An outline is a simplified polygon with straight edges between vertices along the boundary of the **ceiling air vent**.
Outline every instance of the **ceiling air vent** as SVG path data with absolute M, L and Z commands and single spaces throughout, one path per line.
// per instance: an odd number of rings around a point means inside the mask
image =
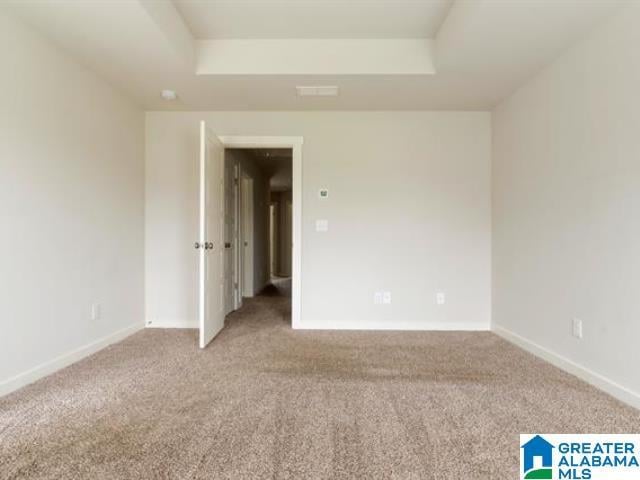
M 296 88 L 298 96 L 338 96 L 338 86 L 297 86 Z

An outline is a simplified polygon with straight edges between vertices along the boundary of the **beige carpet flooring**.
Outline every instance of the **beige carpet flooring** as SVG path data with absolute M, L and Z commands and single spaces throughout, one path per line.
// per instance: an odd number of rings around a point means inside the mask
M 446 479 L 466 480 L 518 478 L 519 432 L 640 432 L 640 413 L 489 333 L 292 331 L 289 327 L 289 301 L 275 291 L 247 302 L 245 308 L 229 317 L 228 325 L 205 351 L 197 349 L 195 330 L 145 330 L 72 366 L 0 400 L 0 478 L 93 479 L 279 479 L 287 478 Z

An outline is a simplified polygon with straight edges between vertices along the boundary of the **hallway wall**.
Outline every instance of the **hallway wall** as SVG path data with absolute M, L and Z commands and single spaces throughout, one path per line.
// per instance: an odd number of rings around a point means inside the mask
M 275 224 L 275 275 L 286 277 L 291 276 L 291 269 L 292 265 L 291 256 L 292 252 L 291 249 L 292 240 L 291 213 L 286 211 L 291 208 L 292 202 L 292 191 L 279 191 L 271 193 L 271 202 L 274 203 L 276 209 Z
M 176 325 L 191 326 L 195 317 L 195 251 L 192 247 L 196 232 L 197 207 L 198 121 L 205 119 L 218 135 L 283 135 L 304 137 L 302 176 L 302 328 L 397 329 L 488 329 L 490 316 L 490 114 L 486 112 L 148 112 L 146 118 L 146 236 L 147 320 L 165 319 Z M 392 305 L 374 305 L 375 291 L 391 291 Z M 329 219 L 329 232 L 316 232 L 316 219 Z M 436 305 L 437 291 L 446 291 L 446 305 Z M 328 188 L 331 196 L 323 201 L 318 196 L 319 188 Z

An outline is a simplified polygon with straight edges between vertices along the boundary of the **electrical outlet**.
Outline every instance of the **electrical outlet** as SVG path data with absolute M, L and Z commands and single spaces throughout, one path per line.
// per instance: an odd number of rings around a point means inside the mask
M 583 339 L 583 329 L 582 320 L 578 319 L 579 318 L 574 318 L 572 322 L 572 332 L 573 336 L 579 339 Z
M 446 301 L 445 293 L 443 292 L 437 292 L 436 295 L 436 304 L 439 305 L 444 305 Z
M 383 303 L 386 304 L 391 304 L 391 292 L 383 292 Z
M 100 304 L 95 303 L 97 304 L 92 304 L 91 309 L 91 320 L 95 321 L 100 319 L 101 315 L 101 311 Z
M 375 292 L 374 297 L 374 304 L 379 305 L 383 303 L 383 296 L 382 292 Z

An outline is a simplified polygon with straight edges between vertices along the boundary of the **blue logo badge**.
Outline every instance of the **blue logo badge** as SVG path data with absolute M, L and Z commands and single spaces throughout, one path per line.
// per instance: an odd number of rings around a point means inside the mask
M 553 452 L 554 446 L 542 437 L 540 435 L 536 435 L 520 447 L 523 449 L 523 470 L 522 474 L 524 479 L 540 479 L 551 480 L 553 477 Z

